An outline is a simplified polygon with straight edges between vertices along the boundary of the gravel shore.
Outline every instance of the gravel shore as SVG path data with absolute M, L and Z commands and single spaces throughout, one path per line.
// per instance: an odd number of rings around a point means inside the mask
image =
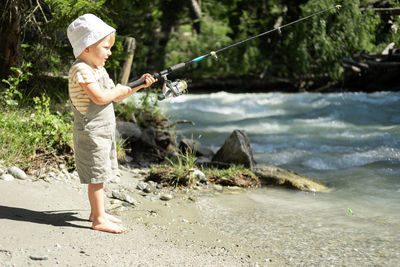
M 108 184 L 106 192 L 108 196 L 106 200 L 107 210 L 123 220 L 123 226 L 128 229 L 124 234 L 118 235 L 95 231 L 90 228 L 91 224 L 87 219 L 90 212 L 87 197 L 87 188 L 79 183 L 76 178 L 62 179 L 58 176 L 49 176 L 39 179 L 14 180 L 10 181 L 0 180 L 0 266 L 7 266 L 266 266 L 279 266 L 277 259 L 267 259 L 261 263 L 252 256 L 252 246 L 240 243 L 231 237 L 214 231 L 203 222 L 196 207 L 196 192 L 189 194 L 180 191 L 164 193 L 172 195 L 172 199 L 161 200 L 160 194 L 145 193 L 135 187 L 143 178 L 143 171 L 139 169 L 124 169 L 122 173 L 121 182 Z M 113 191 L 130 188 L 128 194 L 132 196 L 134 205 L 112 198 Z M 204 190 L 202 194 L 218 194 L 218 187 Z

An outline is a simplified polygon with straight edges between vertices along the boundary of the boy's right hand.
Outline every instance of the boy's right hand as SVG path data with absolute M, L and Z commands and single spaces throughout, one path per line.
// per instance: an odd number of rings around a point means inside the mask
M 140 78 L 145 78 L 145 82 L 146 82 L 143 87 L 144 88 L 150 87 L 151 85 L 157 81 L 157 79 L 153 78 L 152 75 L 151 75 L 147 73 L 141 76 L 143 77 Z

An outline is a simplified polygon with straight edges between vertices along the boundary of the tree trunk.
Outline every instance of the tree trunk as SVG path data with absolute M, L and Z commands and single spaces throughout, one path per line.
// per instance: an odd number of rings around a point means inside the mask
M 131 70 L 131 68 L 134 56 L 134 52 L 136 48 L 136 42 L 135 38 L 131 37 L 129 37 L 124 40 L 124 49 L 128 54 L 128 55 L 125 61 L 119 78 L 119 82 L 125 86 L 128 82 Z
M 190 15 L 193 22 L 193 27 L 196 33 L 199 34 L 201 30 L 200 26 L 201 10 L 201 0 L 188 0 L 190 12 Z
M 156 34 L 153 42 L 150 48 L 150 53 L 147 59 L 147 65 L 150 66 L 151 71 L 160 71 L 164 67 L 165 59 L 165 49 L 170 37 L 173 27 L 176 23 L 183 10 L 184 2 L 186 0 L 162 0 L 161 3 L 162 18 L 161 19 L 161 31 Z
M 0 77 L 5 78 L 10 74 L 10 67 L 20 67 L 22 62 L 21 43 L 21 32 L 20 28 L 22 0 L 10 0 L 8 1 L 2 1 L 0 6 L 3 11 L 1 15 L 0 22 L 0 41 Z

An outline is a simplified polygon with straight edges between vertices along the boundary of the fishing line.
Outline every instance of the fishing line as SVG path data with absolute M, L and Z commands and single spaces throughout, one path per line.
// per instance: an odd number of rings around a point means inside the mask
M 162 78 L 164 81 L 162 90 L 162 94 L 159 95 L 159 101 L 169 97 L 175 97 L 180 95 L 184 93 L 187 89 L 187 83 L 183 80 L 179 80 L 172 82 L 168 80 L 167 75 L 177 70 L 185 67 L 195 62 L 198 62 L 202 60 L 211 56 L 217 59 L 217 54 L 224 51 L 242 44 L 257 38 L 264 36 L 273 32 L 277 31 L 281 32 L 281 29 L 295 24 L 301 22 L 310 18 L 327 12 L 332 9 L 340 10 L 341 5 L 335 5 L 335 6 L 325 9 L 281 26 L 256 35 L 232 44 L 215 51 L 212 51 L 204 55 L 195 58 L 185 62 L 180 63 L 159 72 L 153 74 L 152 77 L 156 79 Z M 132 88 L 141 85 L 145 83 L 145 78 L 141 78 L 132 82 L 128 83 L 128 86 Z

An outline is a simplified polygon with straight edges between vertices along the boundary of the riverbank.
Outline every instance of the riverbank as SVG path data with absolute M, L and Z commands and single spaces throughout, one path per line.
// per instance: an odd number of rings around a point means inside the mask
M 107 210 L 122 219 L 127 231 L 122 236 L 90 230 L 91 223 L 87 220 L 90 211 L 86 195 L 86 187 L 81 185 L 76 178 L 64 179 L 49 176 L 34 181 L 26 180 L 0 181 L 0 219 L 2 231 L 0 231 L 0 266 L 7 266 L 79 266 L 113 266 L 174 266 L 178 265 L 193 266 L 236 266 L 279 265 L 279 259 L 273 256 L 255 255 L 251 244 L 243 244 L 233 237 L 214 230 L 203 221 L 195 202 L 207 195 L 208 197 L 220 194 L 238 194 L 244 189 L 225 188 L 223 193 L 221 187 L 211 187 L 207 190 L 197 190 L 190 192 L 175 190 L 169 193 L 174 197 L 167 201 L 160 200 L 156 195 L 146 194 L 136 188 L 137 184 L 144 178 L 143 174 L 147 170 L 133 169 L 123 169 L 120 185 L 111 183 L 105 189 L 109 197 L 112 191 L 119 187 L 132 188 L 131 195 L 136 201 L 135 206 L 112 198 L 106 198 Z

